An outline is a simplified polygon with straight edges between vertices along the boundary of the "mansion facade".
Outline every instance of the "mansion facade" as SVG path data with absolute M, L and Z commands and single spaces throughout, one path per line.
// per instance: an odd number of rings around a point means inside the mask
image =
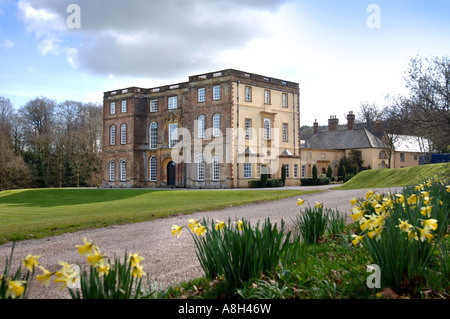
M 106 188 L 144 188 L 167 187 L 202 188 L 225 188 L 248 187 L 248 181 L 259 178 L 262 171 L 267 169 L 271 178 L 281 178 L 281 166 L 286 166 L 286 185 L 300 185 L 300 139 L 299 84 L 291 82 L 231 69 L 191 76 L 187 82 L 147 89 L 132 87 L 104 93 L 103 112 L 103 131 L 102 186 Z

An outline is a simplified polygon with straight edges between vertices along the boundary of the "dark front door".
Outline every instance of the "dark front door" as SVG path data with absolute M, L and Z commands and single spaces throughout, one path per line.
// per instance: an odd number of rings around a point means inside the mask
M 170 161 L 167 166 L 167 185 L 175 185 L 176 170 L 176 166 L 174 162 L 172 161 Z

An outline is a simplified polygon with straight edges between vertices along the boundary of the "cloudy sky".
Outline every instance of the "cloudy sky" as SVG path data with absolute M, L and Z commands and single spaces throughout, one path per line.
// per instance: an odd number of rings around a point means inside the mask
M 103 92 L 133 86 L 148 88 L 188 81 L 187 76 L 231 68 L 300 83 L 301 93 L 301 125 L 311 125 L 315 118 L 324 125 L 330 115 L 336 115 L 344 123 L 349 109 L 358 112 L 361 101 L 381 103 L 387 94 L 404 92 L 404 77 L 410 58 L 450 55 L 450 0 L 421 1 L 411 0 L 285 0 L 29 0 L 0 0 L 0 95 L 10 99 L 16 108 L 39 96 L 45 96 L 60 102 L 69 99 L 87 102 L 102 102 Z

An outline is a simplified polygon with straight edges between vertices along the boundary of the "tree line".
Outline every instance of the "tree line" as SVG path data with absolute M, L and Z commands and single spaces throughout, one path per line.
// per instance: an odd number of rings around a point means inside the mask
M 101 186 L 102 119 L 102 105 L 75 101 L 67 101 L 60 103 L 46 97 L 37 97 L 16 110 L 10 100 L 4 97 L 0 97 L 0 190 L 16 188 L 49 187 L 68 187 Z

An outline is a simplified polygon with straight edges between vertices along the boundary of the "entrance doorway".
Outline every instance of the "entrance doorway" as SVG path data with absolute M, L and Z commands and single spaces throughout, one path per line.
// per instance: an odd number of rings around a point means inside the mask
M 175 185 L 176 177 L 176 164 L 172 161 L 170 161 L 167 166 L 167 185 Z

